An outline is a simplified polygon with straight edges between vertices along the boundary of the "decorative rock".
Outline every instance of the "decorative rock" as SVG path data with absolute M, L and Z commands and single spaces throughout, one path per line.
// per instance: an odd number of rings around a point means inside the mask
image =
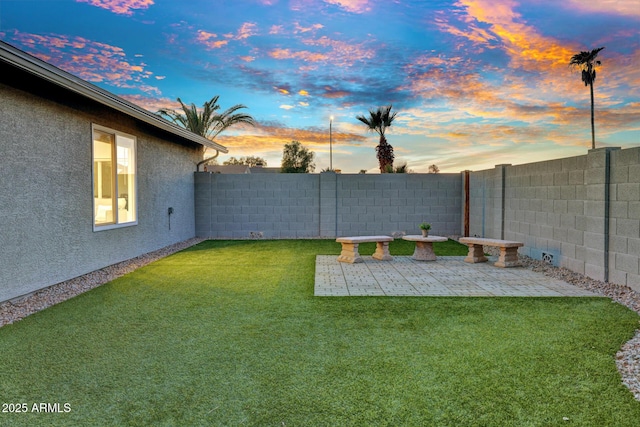
M 18 298 L 0 303 L 0 327 L 13 323 L 27 316 L 90 290 L 146 265 L 152 262 L 201 242 L 206 239 L 193 238 L 129 260 L 86 274 L 64 282 L 59 283 Z

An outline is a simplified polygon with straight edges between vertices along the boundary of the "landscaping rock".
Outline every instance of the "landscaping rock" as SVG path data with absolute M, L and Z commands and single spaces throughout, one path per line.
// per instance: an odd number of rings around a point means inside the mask
M 186 241 L 171 245 L 156 251 L 122 262 L 104 268 L 48 287 L 18 298 L 0 303 L 0 327 L 13 323 L 29 315 L 66 300 L 106 283 L 159 259 L 201 242 L 205 239 L 194 238 Z

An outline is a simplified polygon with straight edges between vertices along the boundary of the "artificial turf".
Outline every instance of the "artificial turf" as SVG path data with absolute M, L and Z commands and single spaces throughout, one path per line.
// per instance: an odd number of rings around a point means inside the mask
M 639 315 L 605 298 L 313 297 L 315 255 L 340 253 L 340 246 L 332 240 L 280 240 L 276 241 L 207 241 L 154 263 L 89 292 L 0 329 L 0 401 L 4 404 L 26 404 L 26 413 L 0 412 L 0 425 L 273 426 L 638 426 L 640 404 L 622 384 L 615 365 L 615 354 L 638 326 Z M 451 242 L 434 244 L 438 256 L 466 254 L 465 247 Z M 391 255 L 412 254 L 413 242 L 393 241 Z M 44 403 L 59 413 L 33 412 L 34 404 Z

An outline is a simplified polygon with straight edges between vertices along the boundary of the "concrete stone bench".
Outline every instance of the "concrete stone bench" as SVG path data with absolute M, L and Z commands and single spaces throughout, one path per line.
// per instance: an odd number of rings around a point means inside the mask
M 426 237 L 419 235 L 406 235 L 401 238 L 404 240 L 410 241 L 414 241 L 416 245 L 413 256 L 413 259 L 419 261 L 435 261 L 437 258 L 433 250 L 433 242 L 444 242 L 448 240 L 448 237 L 434 236 L 430 236 Z
M 498 259 L 494 266 L 505 268 L 508 267 L 515 267 L 520 265 L 518 258 L 518 247 L 525 245 L 520 242 L 495 239 L 472 237 L 461 237 L 458 242 L 468 245 L 469 251 L 467 256 L 463 261 L 470 263 L 486 262 L 488 260 L 484 255 L 484 251 L 483 246 L 487 246 L 498 247 L 500 251 Z
M 390 254 L 389 249 L 389 242 L 395 240 L 391 237 L 387 236 L 358 236 L 354 237 L 341 237 L 336 239 L 336 242 L 342 243 L 342 250 L 338 260 L 339 262 L 352 263 L 364 262 L 360 255 L 358 249 L 360 243 L 373 242 L 377 244 L 375 252 L 372 256 L 375 259 L 385 261 L 393 260 L 393 258 Z

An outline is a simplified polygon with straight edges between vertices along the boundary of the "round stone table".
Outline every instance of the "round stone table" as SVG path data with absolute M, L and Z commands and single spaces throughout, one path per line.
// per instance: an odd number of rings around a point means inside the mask
M 416 247 L 413 255 L 413 259 L 420 261 L 432 261 L 436 260 L 436 256 L 433 251 L 432 242 L 444 242 L 448 240 L 448 238 L 439 236 L 432 236 L 424 237 L 420 235 L 407 235 L 402 237 L 403 240 L 412 241 L 416 242 Z

